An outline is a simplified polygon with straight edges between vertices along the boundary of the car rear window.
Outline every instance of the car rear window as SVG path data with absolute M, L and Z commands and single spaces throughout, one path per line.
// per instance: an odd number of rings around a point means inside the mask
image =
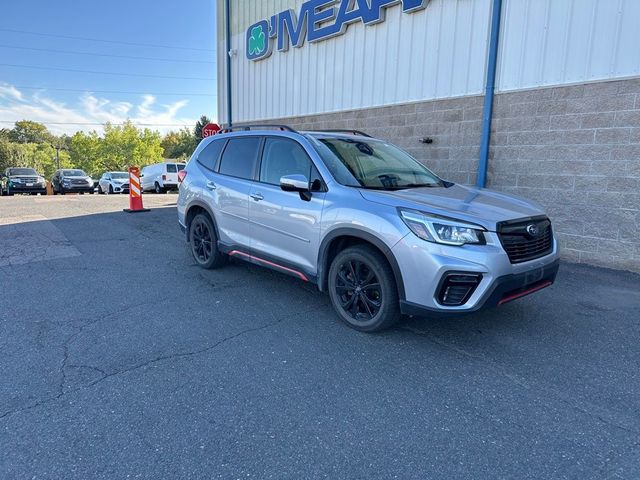
M 222 139 L 223 140 L 214 140 L 201 151 L 197 158 L 198 163 L 208 169 L 213 171 L 225 145 L 226 145 L 226 140 Z
M 177 172 L 177 168 L 175 164 L 167 164 L 167 173 L 175 173 Z
M 226 175 L 247 179 L 252 179 L 254 172 L 261 140 L 261 137 L 243 137 L 230 139 L 224 151 L 220 164 L 219 173 Z

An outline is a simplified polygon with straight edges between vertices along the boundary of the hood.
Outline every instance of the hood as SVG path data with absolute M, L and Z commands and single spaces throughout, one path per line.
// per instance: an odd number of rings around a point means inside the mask
M 456 185 L 449 188 L 420 188 L 392 191 L 384 191 L 360 189 L 362 196 L 369 201 L 395 207 L 402 207 L 466 221 L 480 225 L 491 231 L 495 231 L 498 222 L 536 216 L 545 214 L 541 206 L 536 203 L 513 196 L 485 189 Z

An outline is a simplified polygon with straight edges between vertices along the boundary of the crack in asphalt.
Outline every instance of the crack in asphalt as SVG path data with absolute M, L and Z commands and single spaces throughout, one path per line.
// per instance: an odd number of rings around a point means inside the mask
M 534 390 L 531 383 L 509 373 L 499 364 L 483 355 L 475 354 L 459 347 L 451 344 L 429 333 L 408 327 L 400 328 L 401 331 L 409 332 L 423 337 L 437 345 L 450 350 L 463 357 L 481 361 L 485 364 L 493 371 L 509 380 L 522 388 L 531 392 Z M 588 405 L 592 410 L 581 406 L 574 403 L 561 392 L 545 385 L 538 384 L 536 388 L 545 392 L 547 394 L 540 397 L 544 400 L 549 397 L 552 397 L 577 411 L 590 417 L 598 420 L 605 425 L 617 428 L 628 433 L 640 435 L 640 431 L 622 425 L 618 422 L 608 418 L 605 418 L 602 414 L 595 412 L 598 407 L 592 405 Z M 603 412 L 604 414 L 611 415 L 610 412 Z
M 23 412 L 35 409 L 46 404 L 51 403 L 67 395 L 91 388 L 110 378 L 129 373 L 162 362 L 175 360 L 198 355 L 212 351 L 223 344 L 247 334 L 268 329 L 281 323 L 287 318 L 284 317 L 260 326 L 245 329 L 237 333 L 224 338 L 207 347 L 191 351 L 183 352 L 178 352 L 159 356 L 152 359 L 121 370 L 110 373 L 106 373 L 100 378 L 81 386 L 65 391 L 64 390 L 64 382 L 66 379 L 66 373 L 61 371 L 60 393 L 36 402 L 28 406 L 8 411 L 0 415 L 0 420 L 4 419 Z M 62 363 L 61 369 L 70 368 L 66 364 L 68 360 L 68 347 L 71 341 L 79 335 L 84 328 L 91 324 L 87 324 L 79 328 L 79 331 L 69 337 L 63 346 L 65 352 Z M 99 371 L 101 370 L 96 367 L 84 365 L 78 367 L 90 368 Z

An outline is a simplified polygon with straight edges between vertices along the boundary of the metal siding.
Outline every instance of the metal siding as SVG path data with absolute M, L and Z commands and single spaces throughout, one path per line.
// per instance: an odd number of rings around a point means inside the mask
M 404 15 L 399 4 L 387 9 L 385 22 L 370 26 L 357 23 L 350 25 L 344 35 L 313 44 L 306 42 L 302 48 L 291 48 L 285 53 L 274 51 L 271 57 L 255 63 L 245 58 L 245 32 L 251 24 L 289 8 L 299 11 L 303 0 L 232 0 L 233 18 L 233 47 L 238 53 L 233 59 L 233 102 L 236 122 L 303 115 L 481 93 L 483 88 L 489 17 L 491 0 L 432 0 L 425 10 Z
M 304 0 L 232 0 L 232 43 L 238 54 L 233 57 L 233 102 L 236 122 L 313 114 L 483 93 L 484 88 L 491 0 L 432 0 L 424 11 L 404 15 L 399 4 L 387 9 L 385 22 L 372 26 L 351 24 L 344 35 L 280 53 L 275 48 L 271 58 L 253 63 L 245 58 L 245 33 L 250 24 L 290 8 L 298 11 Z M 504 0 L 497 84 L 498 91 L 524 89 L 640 75 L 640 0 Z M 224 63 L 226 52 L 219 52 L 219 110 L 221 119 L 226 119 L 224 100 Z M 219 33 L 218 38 L 222 46 L 224 37 Z
M 640 42 L 640 0 L 506 0 L 504 4 L 498 80 L 498 89 L 503 91 L 617 78 L 640 75 L 640 57 L 637 47 Z

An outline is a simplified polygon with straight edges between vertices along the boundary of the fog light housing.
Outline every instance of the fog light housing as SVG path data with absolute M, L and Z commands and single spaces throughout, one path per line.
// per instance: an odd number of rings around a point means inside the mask
M 482 274 L 470 273 L 446 273 L 442 279 L 438 293 L 438 302 L 444 306 L 460 306 L 465 304 L 476 290 L 482 279 Z

